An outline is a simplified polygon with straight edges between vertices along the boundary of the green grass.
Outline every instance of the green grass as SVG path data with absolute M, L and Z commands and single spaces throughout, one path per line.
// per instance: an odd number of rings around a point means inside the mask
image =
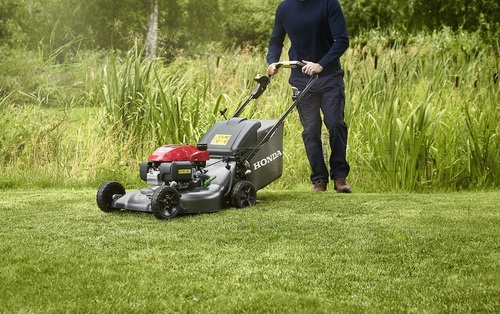
M 95 203 L 95 190 L 47 189 L 15 190 L 0 190 L 0 313 L 173 313 L 281 313 L 382 312 L 386 313 L 485 312 L 498 313 L 500 309 L 500 191 L 422 194 L 394 193 L 315 194 L 299 191 L 260 190 L 258 206 L 239 210 L 229 209 L 218 213 L 179 217 L 171 221 L 158 221 L 151 215 L 126 212 L 107 214 L 99 211 Z

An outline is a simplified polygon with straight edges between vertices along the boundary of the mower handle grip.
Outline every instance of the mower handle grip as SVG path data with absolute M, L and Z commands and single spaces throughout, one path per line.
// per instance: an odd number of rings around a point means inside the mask
M 296 68 L 305 66 L 306 64 L 300 61 L 283 61 L 276 63 L 276 69 L 279 69 L 280 67 L 287 68 Z

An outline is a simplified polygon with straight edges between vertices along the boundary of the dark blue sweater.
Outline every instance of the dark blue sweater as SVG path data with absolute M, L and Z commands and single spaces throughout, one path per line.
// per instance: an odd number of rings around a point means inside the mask
M 289 60 L 310 61 L 320 64 L 324 68 L 320 75 L 324 75 L 335 71 L 341 69 L 340 60 L 341 55 L 347 50 L 349 43 L 347 26 L 344 14 L 338 0 L 283 0 L 278 6 L 276 11 L 274 27 L 270 38 L 267 57 L 268 64 L 280 61 L 285 37 L 287 33 L 291 41 L 291 47 L 289 51 Z M 303 75 L 299 69 L 294 69 L 291 75 Z

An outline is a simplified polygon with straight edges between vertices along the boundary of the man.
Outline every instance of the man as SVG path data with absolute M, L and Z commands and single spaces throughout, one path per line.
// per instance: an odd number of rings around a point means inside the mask
M 267 58 L 269 75 L 277 72 L 276 64 L 280 59 L 286 34 L 290 39 L 289 60 L 298 60 L 306 64 L 301 68 L 293 69 L 288 83 L 302 91 L 312 75 L 317 73 L 319 77 L 317 82 L 301 100 L 297 106 L 303 129 L 302 136 L 311 170 L 310 178 L 313 185 L 312 192 L 326 191 L 330 177 L 334 183 L 334 188 L 337 192 L 350 193 L 351 189 L 346 179 L 350 169 L 349 165 L 346 159 L 347 137 L 347 125 L 344 121 L 344 107 L 345 103 L 343 71 L 339 59 L 349 46 L 347 26 L 344 14 L 338 0 L 283 0 L 278 6 L 276 12 L 274 26 L 269 43 Z M 329 162 L 330 173 L 323 158 L 321 134 L 322 121 L 320 110 L 323 114 L 323 119 L 329 133 L 331 152 Z

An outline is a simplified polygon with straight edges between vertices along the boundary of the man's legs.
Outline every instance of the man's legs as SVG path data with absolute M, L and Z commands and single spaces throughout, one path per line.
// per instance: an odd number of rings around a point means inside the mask
M 344 90 L 343 71 L 341 70 L 334 74 L 319 78 L 315 85 L 311 88 L 309 93 L 305 94 L 297 106 L 302 125 L 304 129 L 302 135 L 308 159 L 311 169 L 311 173 L 310 178 L 313 184 L 320 182 L 328 183 L 329 176 L 335 183 L 335 188 L 343 192 L 350 192 L 350 188 L 345 179 L 349 173 L 350 167 L 346 159 L 348 127 L 344 120 L 345 94 Z M 329 163 L 330 169 L 330 175 L 324 160 L 323 150 L 321 138 L 321 129 L 323 122 L 320 114 L 320 110 L 323 112 L 325 125 L 329 131 L 331 152 Z M 291 78 L 290 83 L 302 92 L 309 79 L 295 78 Z
M 330 138 L 331 155 L 329 161 L 331 179 L 346 178 L 350 171 L 350 167 L 346 159 L 347 142 L 348 134 L 348 127 L 344 120 L 345 96 L 343 76 L 342 70 L 328 78 L 321 87 L 323 96 L 321 109 L 324 116 L 324 122 L 329 132 Z
M 302 136 L 307 156 L 311 169 L 310 179 L 313 184 L 320 182 L 328 183 L 329 179 L 329 173 L 324 160 L 321 137 L 322 119 L 320 114 L 321 102 L 321 94 L 316 93 L 313 86 L 309 92 L 303 96 L 297 107 L 303 128 Z M 303 90 L 309 79 L 295 78 L 291 78 L 290 83 L 301 91 Z

